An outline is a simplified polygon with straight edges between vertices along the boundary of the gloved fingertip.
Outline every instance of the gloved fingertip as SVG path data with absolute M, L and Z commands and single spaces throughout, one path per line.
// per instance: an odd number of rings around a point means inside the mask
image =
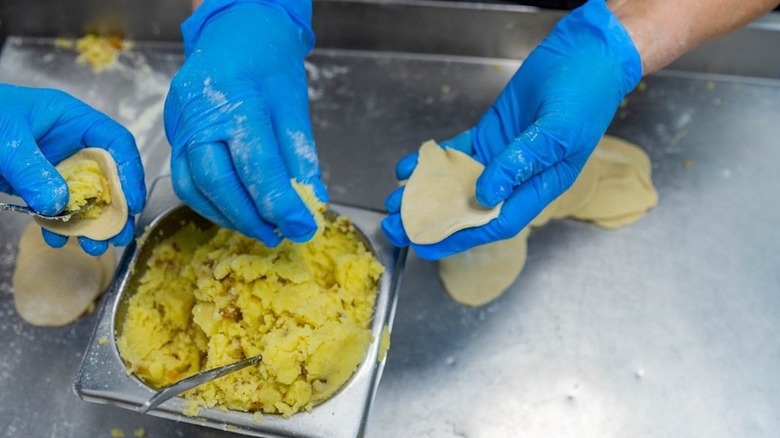
M 416 167 L 418 160 L 419 153 L 415 152 L 411 154 L 404 157 L 399 160 L 395 168 L 396 178 L 401 181 L 408 179 L 411 175 Z
M 112 245 L 117 247 L 129 245 L 132 241 L 134 236 L 135 226 L 134 221 L 131 215 L 123 228 L 116 236 L 112 237 L 109 241 Z
M 472 137 L 471 130 L 467 130 L 448 140 L 443 141 L 439 144 L 443 147 L 446 147 L 458 150 L 465 153 L 470 154 L 473 150 Z
M 317 228 L 313 228 L 315 229 L 311 229 L 308 233 L 302 235 L 292 236 L 288 236 L 288 239 L 294 242 L 299 243 L 304 243 L 309 241 L 316 234 Z
M 42 235 L 45 242 L 50 246 L 54 248 L 60 248 L 64 246 L 68 241 L 68 237 L 50 231 L 46 229 L 42 229 Z
M 394 246 L 401 247 L 409 246 L 411 243 L 402 225 L 400 215 L 394 214 L 383 219 L 381 223 L 382 229 L 387 238 Z
M 131 215 L 136 215 L 141 213 L 145 207 L 147 191 L 145 185 L 141 185 L 141 189 L 135 190 L 130 193 L 125 193 L 125 195 L 128 207 L 128 213 Z
M 323 182 L 318 178 L 311 182 L 313 186 L 315 195 L 321 202 L 327 204 L 331 201 L 328 193 L 327 188 Z
M 487 208 L 493 208 L 506 199 L 511 195 L 512 191 L 507 185 L 497 181 L 491 177 L 490 169 L 486 169 L 481 176 L 477 179 L 476 186 L 476 199 L 481 205 Z
M 58 174 L 51 176 L 42 184 L 32 189 L 20 189 L 20 195 L 31 208 L 37 212 L 45 215 L 52 216 L 56 215 L 63 211 L 69 200 L 69 194 L 68 187 L 63 178 Z
M 288 216 L 280 223 L 278 225 L 279 230 L 283 236 L 296 242 L 303 242 L 307 241 L 316 233 L 317 225 L 314 219 L 311 215 L 308 210 L 302 209 Z
M 400 187 L 395 190 L 386 198 L 385 203 L 385 207 L 388 214 L 394 214 L 399 213 L 401 209 L 401 205 L 404 191 L 404 187 Z
M 83 237 L 84 236 L 78 236 L 78 242 L 84 252 L 92 256 L 99 256 L 106 252 L 109 246 L 108 241 L 97 241 Z
M 258 240 L 268 247 L 273 248 L 277 247 L 284 240 L 281 236 L 275 232 L 270 233 L 252 233 L 254 234 L 249 236 Z

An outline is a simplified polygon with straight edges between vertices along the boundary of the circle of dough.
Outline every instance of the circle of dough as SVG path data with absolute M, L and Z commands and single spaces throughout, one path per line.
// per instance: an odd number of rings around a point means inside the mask
M 31 324 L 39 326 L 61 326 L 73 322 L 87 310 L 91 304 L 107 287 L 112 279 L 115 266 L 115 255 L 113 249 L 98 257 L 93 257 L 83 252 L 76 241 L 71 240 L 61 249 L 52 248 L 46 244 L 42 237 L 40 227 L 31 223 L 21 235 L 16 266 L 13 277 L 13 290 L 15 306 L 20 317 Z
M 438 274 L 447 292 L 456 302 L 466 305 L 475 307 L 483 305 L 494 300 L 510 287 L 522 270 L 526 261 L 527 251 L 527 239 L 531 229 L 527 227 L 513 238 L 475 247 L 469 250 L 443 259 L 438 262 Z
M 480 163 L 465 153 L 449 148 L 443 148 L 431 140 L 421 146 L 417 165 L 406 185 L 401 206 L 401 217 L 404 228 L 411 242 L 418 244 L 431 244 L 439 242 L 454 233 L 462 229 L 484 225 L 499 216 L 501 204 L 493 208 L 486 208 L 480 205 L 476 199 L 476 182 L 485 167 Z
M 97 163 L 108 184 L 112 199 L 111 204 L 104 206 L 100 216 L 93 219 L 81 219 L 76 216 L 67 221 L 44 219 L 36 217 L 35 221 L 42 227 L 56 233 L 66 236 L 83 236 L 95 240 L 107 240 L 117 235 L 124 227 L 128 219 L 128 209 L 126 200 L 120 182 L 116 162 L 108 151 L 98 148 L 85 148 L 60 163 L 56 168 L 60 170 L 70 167 L 83 160 L 93 160 Z

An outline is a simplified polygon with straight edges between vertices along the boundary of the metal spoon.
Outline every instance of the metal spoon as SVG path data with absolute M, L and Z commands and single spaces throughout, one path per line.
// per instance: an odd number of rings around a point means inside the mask
M 137 409 L 138 413 L 145 413 L 166 401 L 186 391 L 191 389 L 260 362 L 262 359 L 262 355 L 257 355 L 252 357 L 236 362 L 209 370 L 198 373 L 166 387 L 159 391 Z
M 60 220 L 66 222 L 71 219 L 72 216 L 82 210 L 88 209 L 97 202 L 97 198 L 92 198 L 87 201 L 87 203 L 80 208 L 72 211 L 64 211 L 58 215 L 50 216 L 44 215 L 37 212 L 28 206 L 4 203 L 0 203 L 0 210 L 4 210 L 24 213 L 33 216 L 48 220 Z

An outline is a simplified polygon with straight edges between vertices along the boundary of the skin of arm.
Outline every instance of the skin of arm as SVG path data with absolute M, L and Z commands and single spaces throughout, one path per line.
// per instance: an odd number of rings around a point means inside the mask
M 648 0 L 608 0 L 607 5 L 628 31 L 642 58 L 643 75 L 649 74 L 664 67 L 686 52 L 703 43 L 743 26 L 752 20 L 768 12 L 780 3 L 778 0 Z

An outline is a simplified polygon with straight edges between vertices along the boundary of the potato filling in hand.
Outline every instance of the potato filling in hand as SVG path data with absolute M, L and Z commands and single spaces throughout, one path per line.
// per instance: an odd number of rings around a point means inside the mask
M 111 204 L 112 198 L 107 178 L 105 177 L 96 161 L 87 159 L 78 162 L 74 165 L 61 170 L 61 174 L 68 186 L 69 192 L 69 200 L 65 212 L 77 212 L 78 217 L 84 219 L 94 219 L 99 217 L 104 207 Z M 83 208 L 91 202 L 93 204 L 87 208 Z

